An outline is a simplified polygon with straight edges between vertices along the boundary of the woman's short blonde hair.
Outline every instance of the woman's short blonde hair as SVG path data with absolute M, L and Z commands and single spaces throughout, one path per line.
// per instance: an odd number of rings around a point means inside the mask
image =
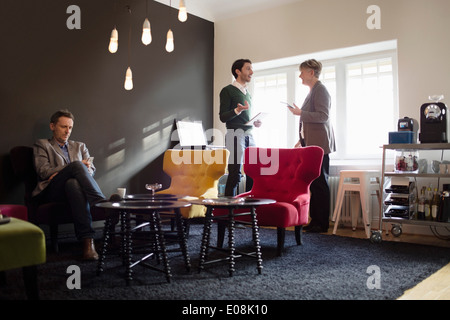
M 311 69 L 314 70 L 314 74 L 316 78 L 319 78 L 322 70 L 322 63 L 314 59 L 310 59 L 301 63 L 300 68 L 300 69 L 305 68 Z

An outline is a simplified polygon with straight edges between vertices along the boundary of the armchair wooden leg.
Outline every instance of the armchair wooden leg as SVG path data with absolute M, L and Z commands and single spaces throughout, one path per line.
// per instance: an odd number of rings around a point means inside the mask
M 284 249 L 285 237 L 285 228 L 282 228 L 278 227 L 277 230 L 277 256 L 281 256 Z
M 302 243 L 303 225 L 299 225 L 301 226 L 295 226 L 295 236 L 297 244 L 298 245 L 302 245 Z

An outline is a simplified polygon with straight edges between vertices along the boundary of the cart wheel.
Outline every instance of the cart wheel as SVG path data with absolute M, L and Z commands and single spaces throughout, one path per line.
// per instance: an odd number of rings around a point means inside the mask
M 393 225 L 391 231 L 391 232 L 395 237 L 399 237 L 402 233 L 402 229 L 401 225 Z
M 372 231 L 370 239 L 371 242 L 376 243 L 381 243 L 382 239 L 381 231 Z

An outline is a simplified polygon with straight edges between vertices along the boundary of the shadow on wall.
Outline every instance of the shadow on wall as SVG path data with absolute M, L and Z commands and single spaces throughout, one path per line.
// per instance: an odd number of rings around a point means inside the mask
M 172 148 L 178 141 L 171 141 L 172 133 L 176 130 L 175 121 L 175 116 L 170 116 L 153 123 L 147 126 L 142 129 L 142 139 L 135 141 L 128 141 L 124 138 L 119 139 L 109 144 L 104 152 L 104 158 L 101 165 L 97 161 L 97 168 L 101 167 L 97 180 L 107 198 L 118 189 L 116 188 L 123 187 L 127 188 L 127 193 L 146 193 L 145 184 L 156 182 L 166 185 L 170 184 L 170 179 L 162 172 L 162 161 L 164 153 L 167 149 Z
M 158 183 L 162 184 L 162 189 L 167 189 L 170 185 L 171 179 L 167 174 L 163 172 L 163 166 L 164 152 L 168 149 L 174 148 L 179 143 L 176 139 L 176 123 L 177 119 L 172 119 L 172 122 L 170 126 L 161 126 L 160 130 L 156 132 L 149 132 L 148 128 L 144 128 L 148 135 L 143 138 L 143 144 L 144 158 L 153 156 L 157 156 L 129 180 L 129 187 L 132 192 L 137 193 L 144 193 L 148 192 L 145 188 L 145 184 L 154 183 Z M 159 140 L 158 138 L 162 134 L 165 140 Z M 161 147 L 162 141 L 167 141 L 164 145 L 164 148 Z M 168 137 L 168 141 L 165 138 Z

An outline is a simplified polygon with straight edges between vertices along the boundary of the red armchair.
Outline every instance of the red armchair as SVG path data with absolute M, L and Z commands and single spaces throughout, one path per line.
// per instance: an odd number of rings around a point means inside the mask
M 23 205 L 13 204 L 3 204 L 1 205 L 0 206 L 0 213 L 5 216 L 12 217 L 26 221 L 28 221 L 28 214 L 27 207 Z
M 308 223 L 308 217 L 310 198 L 309 186 L 319 176 L 323 157 L 323 151 L 320 147 L 312 146 L 303 148 L 281 149 L 273 149 L 250 147 L 245 150 L 244 172 L 253 179 L 253 186 L 251 191 L 240 194 L 236 197 L 268 198 L 278 201 L 273 204 L 257 207 L 256 211 L 259 226 L 268 226 L 277 227 L 277 255 L 281 255 L 284 248 L 285 228 L 290 227 L 295 227 L 295 235 L 298 246 L 302 243 L 302 227 Z M 218 246 L 222 246 L 225 228 L 219 224 Z M 227 211 L 215 210 L 213 215 L 224 215 Z M 235 220 L 248 221 L 248 216 L 239 216 Z

